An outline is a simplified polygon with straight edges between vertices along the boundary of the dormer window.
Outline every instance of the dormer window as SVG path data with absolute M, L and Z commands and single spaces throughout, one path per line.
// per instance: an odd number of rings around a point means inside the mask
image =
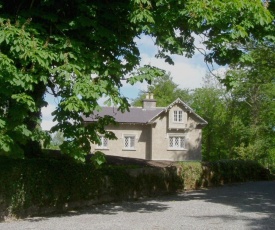
M 181 110 L 175 110 L 174 113 L 173 121 L 176 122 L 182 123 L 183 121 L 183 111 Z

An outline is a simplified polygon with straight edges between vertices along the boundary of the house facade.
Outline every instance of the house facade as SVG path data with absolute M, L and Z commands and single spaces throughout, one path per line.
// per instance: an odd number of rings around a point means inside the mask
M 100 145 L 92 145 L 91 152 L 101 151 L 107 155 L 111 155 L 151 160 L 168 160 L 172 161 L 195 160 L 201 160 L 201 150 L 202 128 L 208 123 L 197 114 L 186 104 L 182 100 L 178 99 L 173 102 L 167 107 L 156 107 L 156 101 L 152 98 L 146 98 L 143 102 L 143 107 L 131 107 L 129 112 L 122 113 L 114 107 L 103 107 L 102 111 L 94 114 L 100 116 L 108 115 L 113 116 L 118 123 L 118 126 L 107 126 L 105 130 L 112 131 L 116 136 L 118 140 L 109 140 L 102 136 Z M 84 122 L 93 122 L 93 117 L 85 117 Z

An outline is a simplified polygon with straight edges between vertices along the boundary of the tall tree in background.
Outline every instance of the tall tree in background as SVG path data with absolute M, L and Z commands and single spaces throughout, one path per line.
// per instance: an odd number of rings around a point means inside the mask
M 202 148 L 202 152 L 203 160 L 213 160 L 224 159 L 228 157 L 228 152 L 229 150 L 225 138 L 227 135 L 227 131 L 226 127 L 227 123 L 226 117 L 227 119 L 226 96 L 226 91 L 224 87 L 211 75 L 207 74 L 204 79 L 204 83 L 202 88 L 195 89 L 191 95 L 192 99 L 191 107 L 201 116 L 208 122 L 207 126 L 203 128 Z
M 157 77 L 153 80 L 151 85 L 148 85 L 148 87 L 146 91 L 141 91 L 139 94 L 138 98 L 134 99 L 133 103 L 131 103 L 135 106 L 142 106 L 142 100 L 145 99 L 147 93 L 153 94 L 155 99 L 157 100 L 157 106 L 162 107 L 164 107 L 168 105 L 178 98 L 179 98 L 186 102 L 187 104 L 190 100 L 189 91 L 188 89 L 180 89 L 177 84 L 173 82 L 173 78 L 171 77 L 169 73 L 162 76 Z
M 54 113 L 57 124 L 51 131 L 62 131 L 66 140 L 61 146 L 62 151 L 77 157 L 81 157 L 90 150 L 90 142 L 96 142 L 98 133 L 104 134 L 111 138 L 115 138 L 112 134 L 105 131 L 104 126 L 113 121 L 111 117 L 102 118 L 96 123 L 84 127 L 81 114 L 89 115 L 100 108 L 97 101 L 103 96 L 108 96 L 107 103 L 112 103 L 118 105 L 120 110 L 125 111 L 129 106 L 128 100 L 119 93 L 119 89 L 122 85 L 121 80 L 127 75 L 131 75 L 126 82 L 133 84 L 138 81 L 148 80 L 152 81 L 155 76 L 162 75 L 162 71 L 149 66 L 140 66 L 140 55 L 134 39 L 143 34 L 152 36 L 159 49 L 157 56 L 165 59 L 168 63 L 173 63 L 170 54 L 177 54 L 191 57 L 195 51 L 194 37 L 198 34 L 203 35 L 206 39 L 202 41 L 208 50 L 205 57 L 207 62 L 215 62 L 222 65 L 234 62 L 243 56 L 243 49 L 235 44 L 244 44 L 252 38 L 260 41 L 265 37 L 271 38 L 274 34 L 273 21 L 273 1 L 247 0 L 213 1 L 189 0 L 178 1 L 148 0 L 98 0 L 94 1 L 84 0 L 0 0 L 0 83 L 1 87 L 0 96 L 0 154 L 17 153 L 23 155 L 29 153 L 33 154 L 39 151 L 39 142 L 43 137 L 43 132 L 39 129 L 41 108 L 46 105 L 44 98 L 46 91 L 61 99 Z
M 206 76 L 206 81 L 203 87 L 194 91 L 192 95 L 193 101 L 191 105 L 201 116 L 208 121 L 208 125 L 203 129 L 203 135 L 202 152 L 204 160 L 226 159 L 247 159 L 256 160 L 265 163 L 275 164 L 275 100 L 275 86 L 274 61 L 275 55 L 274 43 L 269 42 L 264 46 L 255 45 L 247 47 L 247 57 L 251 57 L 244 61 L 231 65 L 225 76 L 217 76 L 227 87 L 227 90 L 219 84 L 215 83 L 215 79 L 210 76 Z
M 267 158 L 274 152 L 275 146 L 275 77 L 275 61 L 274 43 L 269 43 L 264 46 L 252 47 L 250 45 L 250 54 L 253 58 L 254 62 L 243 62 L 233 66 L 231 68 L 227 73 L 227 80 L 231 82 L 232 90 L 231 88 L 232 95 L 235 105 L 235 109 L 241 118 L 245 131 L 241 141 L 241 145 L 235 149 L 238 156 L 242 158 L 255 159 L 257 160 Z

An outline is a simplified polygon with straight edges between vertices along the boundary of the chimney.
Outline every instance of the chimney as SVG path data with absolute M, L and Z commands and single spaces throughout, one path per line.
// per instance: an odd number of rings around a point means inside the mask
M 143 101 L 143 109 L 152 109 L 156 108 L 156 101 L 153 96 L 153 93 L 146 93 L 146 97 Z

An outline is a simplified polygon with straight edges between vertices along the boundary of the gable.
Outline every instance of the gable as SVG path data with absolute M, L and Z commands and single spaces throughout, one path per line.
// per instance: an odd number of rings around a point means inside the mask
M 188 124 L 188 119 L 189 117 L 188 112 L 183 106 L 179 104 L 175 104 L 170 110 L 169 108 L 168 115 L 168 128 L 171 129 L 183 129 L 187 128 Z
M 180 99 L 178 98 L 172 103 L 168 106 L 167 106 L 165 110 L 170 112 L 170 110 L 181 110 L 185 113 L 187 113 L 184 115 L 187 115 L 187 121 L 190 117 L 191 118 L 198 124 L 202 125 L 206 125 L 207 123 L 207 121 L 206 121 L 196 113 L 195 112 L 194 110 Z

